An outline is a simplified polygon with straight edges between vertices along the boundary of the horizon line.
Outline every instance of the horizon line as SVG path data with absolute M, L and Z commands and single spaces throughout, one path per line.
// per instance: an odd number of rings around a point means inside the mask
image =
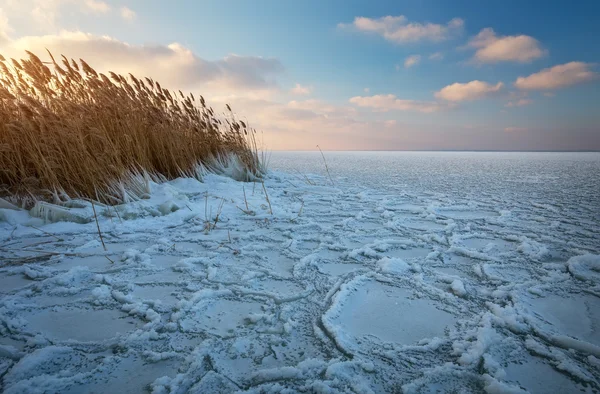
M 508 153 L 512 152 L 519 153 L 600 153 L 600 149 L 596 150 L 501 150 L 469 149 L 326 149 L 323 151 L 336 152 L 487 152 Z M 318 149 L 313 150 L 303 149 L 271 149 L 270 152 L 318 152 Z

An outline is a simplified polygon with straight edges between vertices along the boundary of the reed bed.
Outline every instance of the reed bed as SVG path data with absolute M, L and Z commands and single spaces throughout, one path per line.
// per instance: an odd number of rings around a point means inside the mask
M 27 51 L 28 57 L 20 60 L 0 58 L 0 197 L 23 206 L 31 205 L 37 201 L 59 203 L 72 198 L 87 198 L 107 204 L 119 204 L 148 192 L 140 183 L 150 180 L 167 180 L 182 176 L 201 177 L 205 171 L 223 171 L 229 166 L 235 166 L 238 180 L 252 180 L 262 175 L 264 171 L 262 159 L 258 152 L 254 130 L 241 120 L 236 119 L 230 107 L 220 116 L 201 97 L 168 90 L 150 78 L 137 78 L 129 73 L 128 77 L 111 72 L 107 75 L 97 72 L 82 59 L 78 62 L 62 57 L 58 63 L 49 51 L 48 62 L 43 62 L 34 54 Z

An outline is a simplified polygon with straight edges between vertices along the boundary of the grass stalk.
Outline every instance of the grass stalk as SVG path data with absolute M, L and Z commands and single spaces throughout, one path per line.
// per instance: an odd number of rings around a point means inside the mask
M 107 248 L 104 242 L 102 234 L 100 228 L 98 220 L 94 202 L 92 201 L 91 200 L 92 210 L 93 208 L 94 218 L 97 226 L 97 230 L 103 247 L 104 251 L 107 251 Z
M 266 200 L 269 206 L 270 214 L 273 215 L 273 213 L 271 203 L 265 186 L 264 182 L 261 182 L 262 184 L 263 189 L 265 194 Z
M 328 176 L 333 187 L 335 185 L 331 176 L 330 173 L 325 157 L 322 150 L 321 149 L 319 145 L 317 145 L 317 147 L 319 150 L 322 156 Z
M 245 200 L 246 211 L 249 211 L 249 208 L 247 200 L 245 191 L 245 187 L 243 185 L 244 202 Z

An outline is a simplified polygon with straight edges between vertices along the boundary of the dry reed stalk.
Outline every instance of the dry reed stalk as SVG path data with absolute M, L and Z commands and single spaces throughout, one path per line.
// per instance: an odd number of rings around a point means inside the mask
M 335 185 L 330 174 L 329 169 L 327 163 L 325 159 L 325 157 L 319 145 L 317 145 L 317 147 L 319 150 L 322 156 L 325 166 L 328 176 L 333 187 Z
M 126 202 L 130 197 L 145 194 L 131 191 L 135 176 L 166 180 L 182 176 L 199 176 L 198 166 L 208 166 L 214 159 L 232 154 L 239 158 L 250 178 L 262 176 L 264 166 L 259 155 L 255 132 L 243 121 L 237 120 L 229 107 L 225 118 L 218 118 L 203 98 L 168 91 L 149 78 L 139 79 L 132 75 L 127 78 L 112 72 L 107 75 L 97 72 L 83 60 L 78 63 L 63 57 L 57 61 L 49 52 L 49 62 L 43 62 L 33 53 L 27 52 L 29 58 L 18 60 L 0 58 L 0 198 L 5 196 L 22 206 L 30 206 L 37 200 L 56 202 L 73 197 L 93 198 L 110 205 Z
M 62 241 L 62 239 L 53 234 L 39 228 L 32 225 L 28 226 L 32 228 L 33 228 L 45 234 L 54 238 L 59 241 Z
M 93 204 L 93 200 L 91 203 L 94 215 L 95 221 L 97 226 L 97 230 L 102 244 L 104 251 L 107 251 L 107 248 L 104 242 L 101 232 L 96 212 L 94 202 Z
M 222 211 L 225 201 L 225 200 L 226 199 L 222 198 L 221 202 L 218 208 L 216 216 L 214 222 L 212 226 L 213 229 L 217 227 L 216 226 L 219 220 L 219 217 Z
M 270 201 L 266 188 L 264 182 L 261 182 L 262 184 L 263 189 L 265 194 L 266 200 L 267 201 L 269 206 L 270 214 L 273 215 L 272 207 Z
M 244 202 L 245 200 L 246 211 L 250 211 L 249 210 L 248 204 L 245 191 L 245 187 L 243 185 Z

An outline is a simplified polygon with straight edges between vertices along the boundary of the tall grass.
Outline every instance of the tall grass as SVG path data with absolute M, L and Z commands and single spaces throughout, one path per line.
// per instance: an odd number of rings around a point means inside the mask
M 239 180 L 250 180 L 261 175 L 264 169 L 256 147 L 255 131 L 244 122 L 235 118 L 229 106 L 221 117 L 206 105 L 204 98 L 167 90 L 150 78 L 125 77 L 111 72 L 106 75 L 97 72 L 84 61 L 75 62 L 63 56 L 59 64 L 49 51 L 49 62 L 43 62 L 33 53 L 27 52 L 29 58 L 20 60 L 0 58 L 0 196 L 23 205 L 28 205 L 37 200 L 59 202 L 72 197 L 83 197 L 110 204 L 122 203 L 132 196 L 143 194 L 138 179 L 164 180 L 184 176 L 200 177 L 206 169 L 223 170 L 233 159 Z

